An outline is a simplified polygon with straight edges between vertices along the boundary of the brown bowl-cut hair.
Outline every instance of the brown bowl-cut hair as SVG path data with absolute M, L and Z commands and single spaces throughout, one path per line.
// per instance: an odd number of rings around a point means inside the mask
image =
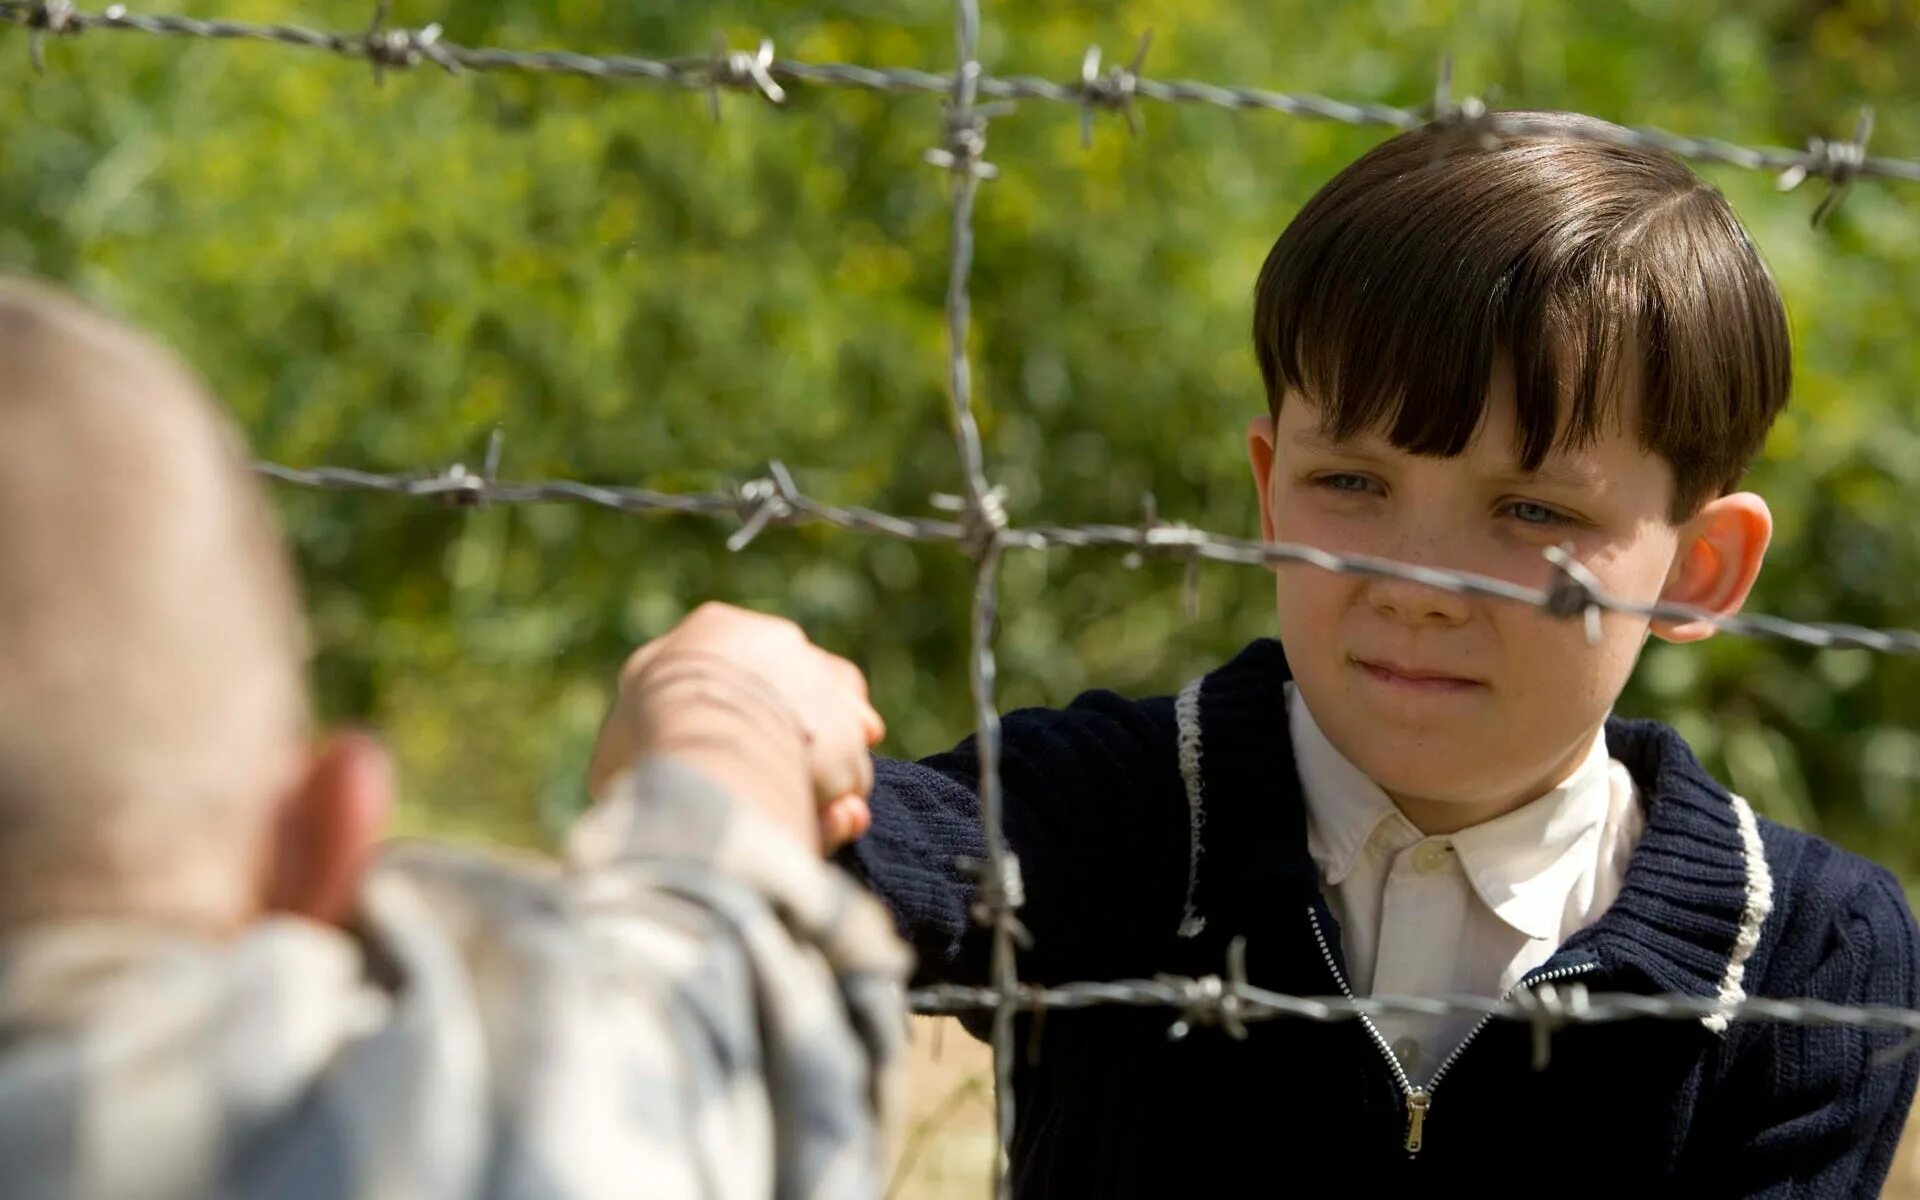
M 1315 407 L 1328 434 L 1343 439 L 1373 430 L 1406 452 L 1451 458 L 1467 448 L 1484 417 L 1489 380 L 1499 355 L 1511 359 L 1517 403 L 1516 458 L 1524 470 L 1537 469 L 1551 452 L 1590 441 L 1617 420 L 1637 420 L 1640 444 L 1669 462 L 1676 482 L 1669 513 L 1676 524 L 1737 484 L 1789 396 L 1791 355 L 1786 315 L 1770 272 L 1723 196 L 1664 151 L 1619 144 L 1620 128 L 1576 113 L 1514 112 L 1527 128 L 1482 146 L 1460 131 L 1431 125 L 1399 135 L 1354 161 L 1313 197 L 1274 244 L 1258 278 L 1254 322 L 1255 347 L 1273 415 L 1290 390 Z M 1637 413 L 1622 403 L 1633 391 L 1638 371 Z

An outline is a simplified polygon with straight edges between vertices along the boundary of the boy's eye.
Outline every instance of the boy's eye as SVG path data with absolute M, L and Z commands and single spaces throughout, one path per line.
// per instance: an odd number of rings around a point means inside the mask
M 1369 476 L 1347 472 L 1335 472 L 1318 476 L 1312 481 L 1316 486 L 1335 492 L 1357 494 L 1375 493 L 1381 490 L 1379 484 Z
M 1513 501 L 1505 506 L 1505 512 L 1523 524 L 1541 526 L 1557 526 L 1573 524 L 1573 519 L 1565 514 L 1540 503 L 1528 501 Z

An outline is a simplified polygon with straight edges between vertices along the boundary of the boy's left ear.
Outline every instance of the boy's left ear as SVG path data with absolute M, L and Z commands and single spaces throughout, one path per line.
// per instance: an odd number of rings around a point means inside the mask
M 1745 601 L 1759 572 L 1772 532 L 1772 516 L 1764 500 L 1752 493 L 1735 493 L 1712 500 L 1681 527 L 1679 548 L 1659 598 L 1662 603 L 1688 605 L 1716 615 L 1736 612 Z M 1681 643 L 1702 640 L 1716 632 L 1711 621 L 1655 621 L 1651 625 L 1652 634 L 1668 642 Z

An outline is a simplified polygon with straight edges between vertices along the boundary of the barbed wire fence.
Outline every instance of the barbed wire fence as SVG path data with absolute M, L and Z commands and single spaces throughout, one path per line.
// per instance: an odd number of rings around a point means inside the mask
M 1018 919 L 1024 893 L 1018 861 L 1002 837 L 995 643 L 999 566 L 1007 551 L 1106 549 L 1184 562 L 1190 586 L 1202 562 L 1313 569 L 1405 580 L 1464 595 L 1532 607 L 1557 618 L 1584 621 L 1588 640 L 1598 640 L 1601 614 L 1708 623 L 1729 634 L 1920 657 L 1920 630 L 1800 622 L 1762 615 L 1728 615 L 1610 595 L 1567 551 L 1548 549 L 1552 583 L 1542 589 L 1487 576 L 1216 534 L 1161 520 L 1149 495 L 1139 524 L 1014 525 L 989 474 L 975 415 L 968 352 L 974 211 L 980 185 L 998 173 L 985 157 L 988 124 L 1025 100 L 1079 106 L 1083 144 L 1100 112 L 1116 113 L 1137 133 L 1139 101 L 1207 105 L 1239 112 L 1272 112 L 1399 131 L 1437 122 L 1480 144 L 1533 131 L 1534 121 L 1453 95 L 1450 66 L 1442 62 L 1430 106 L 1420 109 L 1141 75 L 1151 37 L 1142 37 L 1129 63 L 1102 68 L 1102 50 L 1091 46 L 1071 80 L 987 74 L 979 61 L 979 0 L 954 0 L 956 64 L 951 72 L 779 59 L 772 45 L 663 59 L 459 45 L 445 40 L 438 25 L 402 29 L 389 25 L 389 0 L 378 0 L 369 26 L 346 32 L 133 12 L 118 4 L 90 13 L 65 0 L 0 0 L 0 21 L 28 29 L 30 61 L 44 70 L 43 40 L 110 31 L 180 39 L 267 43 L 365 61 L 376 77 L 428 63 L 450 73 L 519 71 L 651 83 L 705 92 L 717 119 L 721 92 L 744 92 L 779 105 L 792 85 L 939 95 L 945 98 L 943 136 L 925 158 L 948 175 L 952 212 L 946 309 L 950 424 L 961 469 L 962 492 L 930 500 L 938 516 L 907 516 L 827 503 L 804 494 L 782 463 L 734 489 L 674 493 L 565 480 L 509 481 L 497 477 L 503 446 L 497 430 L 479 467 L 403 474 L 258 463 L 259 472 L 284 484 L 315 489 L 388 494 L 456 505 L 579 503 L 630 513 L 701 515 L 736 522 L 726 546 L 738 552 L 770 527 L 819 523 L 862 534 L 953 546 L 974 564 L 968 677 L 975 715 L 984 860 L 958 864 L 978 880 L 971 916 L 991 937 L 987 986 L 940 985 L 911 992 L 913 1010 L 927 1014 L 989 1013 L 996 1101 L 995 1193 L 1008 1195 L 1007 1155 L 1016 1115 L 1012 1079 L 1014 1021 L 1018 1014 L 1099 1006 L 1153 1007 L 1171 1010 L 1170 1038 L 1207 1024 L 1244 1038 L 1248 1023 L 1274 1019 L 1344 1021 L 1388 1015 L 1467 1015 L 1529 1024 L 1536 1068 L 1547 1066 L 1555 1029 L 1635 1019 L 1720 1019 L 1890 1029 L 1907 1035 L 1883 1059 L 1920 1051 L 1920 1011 L 1900 1007 L 1839 1005 L 1813 1000 L 1590 993 L 1578 983 L 1544 984 L 1503 997 L 1293 996 L 1258 988 L 1245 978 L 1243 942 L 1230 945 L 1223 974 L 1039 986 L 1019 982 L 1018 952 L 1031 938 Z M 1920 161 L 1868 155 L 1873 113 L 1862 109 L 1849 139 L 1814 139 L 1803 149 L 1749 146 L 1644 127 L 1591 129 L 1578 136 L 1667 151 L 1683 158 L 1775 174 L 1783 192 L 1817 177 L 1829 186 L 1811 216 L 1820 225 L 1862 178 L 1920 183 Z

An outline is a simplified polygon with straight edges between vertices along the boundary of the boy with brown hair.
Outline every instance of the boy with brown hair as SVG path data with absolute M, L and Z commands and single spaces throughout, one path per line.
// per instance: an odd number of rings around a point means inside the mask
M 1646 638 L 1699 641 L 1713 624 L 1606 614 L 1592 645 L 1578 622 L 1410 582 L 1291 568 L 1277 574 L 1278 632 L 1172 696 L 1138 701 L 1096 690 L 1060 710 L 1016 711 L 1004 721 L 1005 834 L 1026 879 L 1024 978 L 1048 982 L 1219 972 L 1232 939 L 1245 938 L 1248 981 L 1282 993 L 1498 994 L 1573 979 L 1594 991 L 1915 1006 L 1916 930 L 1898 885 L 1884 869 L 1766 820 L 1709 776 L 1672 729 L 1610 715 Z M 1723 198 L 1666 153 L 1623 145 L 1617 128 L 1580 116 L 1539 113 L 1493 146 L 1452 145 L 1440 127 L 1396 136 L 1342 171 L 1290 223 L 1259 273 L 1253 333 L 1269 406 L 1246 435 L 1265 538 L 1547 585 L 1549 547 L 1567 550 L 1610 594 L 1731 614 L 1749 594 L 1772 529 L 1762 498 L 1734 489 L 1789 394 L 1790 352 L 1785 313 L 1769 272 Z M 1051 1014 L 1017 1061 L 1013 1175 L 1024 1196 L 1191 1194 L 1249 1180 L 1304 1195 L 1536 1186 L 1564 1195 L 1864 1196 L 1878 1190 L 1915 1088 L 1916 1058 L 1876 1061 L 1895 1033 L 1704 1019 L 1581 1026 L 1556 1033 L 1548 1065 L 1535 1071 L 1526 1028 L 1445 1017 L 1257 1024 L 1243 1043 L 1210 1029 L 1170 1042 L 1167 1013 L 1112 1008 Z M 982 854 L 973 745 L 914 763 L 881 762 L 870 830 L 844 857 L 880 894 L 920 953 L 920 980 L 986 981 L 986 935 L 967 916 L 975 885 L 954 859 Z

